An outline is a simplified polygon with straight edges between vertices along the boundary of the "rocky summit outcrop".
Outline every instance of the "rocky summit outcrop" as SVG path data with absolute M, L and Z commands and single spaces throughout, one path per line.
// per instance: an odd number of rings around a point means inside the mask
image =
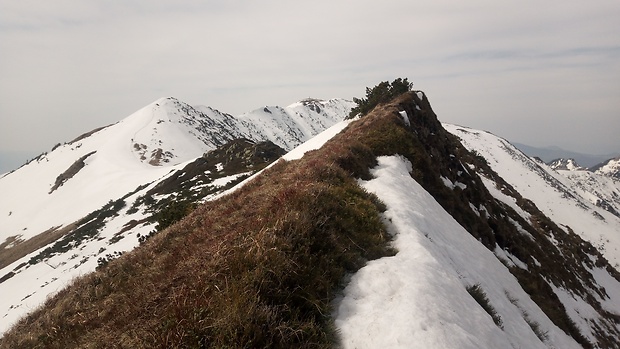
M 575 159 L 570 158 L 568 159 L 564 158 L 560 158 L 551 161 L 548 164 L 550 167 L 556 170 L 560 170 L 577 171 L 586 170 L 586 168 L 579 165 Z

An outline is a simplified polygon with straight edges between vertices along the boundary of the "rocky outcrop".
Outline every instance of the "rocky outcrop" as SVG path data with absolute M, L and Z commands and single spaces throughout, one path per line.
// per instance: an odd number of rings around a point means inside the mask
M 96 153 L 96 151 L 92 151 L 76 160 L 68 169 L 59 175 L 56 179 L 54 184 L 48 193 L 50 194 L 56 190 L 66 182 L 70 179 L 74 177 L 85 165 L 85 160 L 92 155 Z

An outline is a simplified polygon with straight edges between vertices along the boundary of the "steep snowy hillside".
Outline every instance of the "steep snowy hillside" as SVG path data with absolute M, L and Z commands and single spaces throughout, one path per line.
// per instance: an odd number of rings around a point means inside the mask
M 70 142 L 56 147 L 50 152 L 42 155 L 33 161 L 0 179 L 0 189 L 4 194 L 0 200 L 0 237 L 3 241 L 10 237 L 27 240 L 44 232 L 57 229 L 72 223 L 112 200 L 116 200 L 139 186 L 153 182 L 173 170 L 178 165 L 201 156 L 204 152 L 240 135 L 235 127 L 229 127 L 231 118 L 215 112 L 210 115 L 201 113 L 174 98 L 163 98 L 145 107 L 115 124 L 81 136 Z
M 485 158 L 489 165 L 494 170 L 524 197 L 531 200 L 548 216 L 567 230 L 573 231 L 597 247 L 616 269 L 620 266 L 620 218 L 602 207 L 595 205 L 598 199 L 589 194 L 592 189 L 577 190 L 572 187 L 572 182 L 545 164 L 538 162 L 526 156 L 507 141 L 490 133 L 456 125 L 444 124 L 445 128 L 459 138 L 465 147 Z M 600 185 L 599 190 L 604 192 L 601 197 L 617 197 L 617 190 L 613 180 Z
M 0 200 L 0 237 L 3 241 L 12 236 L 25 241 L 48 230 L 54 230 L 72 223 L 108 202 L 119 198 L 141 185 L 160 178 L 170 171 L 172 166 L 200 156 L 208 147 L 196 137 L 187 137 L 187 125 L 179 122 L 183 118 L 174 110 L 163 107 L 169 99 L 163 99 L 145 107 L 115 124 L 77 138 L 73 141 L 56 147 L 50 152 L 40 156 L 26 165 L 0 179 L 0 191 L 5 193 Z
M 236 118 L 205 106 L 193 107 L 174 98 L 163 98 L 143 108 L 115 124 L 92 131 L 54 149 L 0 179 L 0 271 L 0 302 L 1 332 L 19 317 L 65 285 L 74 277 L 92 271 L 99 265 L 133 248 L 154 230 L 161 211 L 187 210 L 193 203 L 215 195 L 272 162 L 284 153 L 275 143 L 290 149 L 343 119 L 350 109 L 351 102 L 342 99 L 302 101 L 285 108 L 279 115 L 255 112 Z M 227 144 L 244 136 L 246 141 Z
M 605 210 L 620 218 L 620 178 L 606 175 L 599 172 L 593 172 L 585 170 L 572 171 L 568 170 L 556 170 L 570 181 L 566 184 L 575 190 L 583 197 L 596 206 Z

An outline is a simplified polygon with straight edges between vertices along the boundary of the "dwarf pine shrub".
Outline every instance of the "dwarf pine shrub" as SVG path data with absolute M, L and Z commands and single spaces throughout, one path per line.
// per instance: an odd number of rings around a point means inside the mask
M 351 111 L 348 118 L 352 118 L 358 115 L 364 116 L 379 104 L 388 102 L 399 95 L 412 90 L 413 86 L 407 79 L 397 78 L 393 82 L 385 81 L 381 82 L 372 88 L 366 87 L 366 98 L 353 98 L 353 100 L 357 105 Z

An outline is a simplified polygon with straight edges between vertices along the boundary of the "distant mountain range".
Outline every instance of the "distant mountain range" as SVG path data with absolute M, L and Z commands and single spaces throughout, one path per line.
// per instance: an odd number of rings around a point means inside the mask
M 555 146 L 545 147 L 535 147 L 519 143 L 513 142 L 514 146 L 526 154 L 533 157 L 537 157 L 547 163 L 557 159 L 573 159 L 582 166 L 589 168 L 593 167 L 610 159 L 620 156 L 620 152 L 608 154 L 598 155 L 586 154 L 565 150 Z
M 545 161 L 535 160 L 506 140 L 487 132 L 439 122 L 424 92 L 412 90 L 354 120 L 344 120 L 355 103 L 340 99 L 307 99 L 286 107 L 266 106 L 236 117 L 204 106 L 191 106 L 174 98 L 162 98 L 113 124 L 93 130 L 55 148 L 0 178 L 0 327 L 0 348 L 71 347 L 210 347 L 475 348 L 620 348 L 620 183 L 617 158 L 591 170 L 582 169 L 593 162 L 575 156 L 535 154 Z

